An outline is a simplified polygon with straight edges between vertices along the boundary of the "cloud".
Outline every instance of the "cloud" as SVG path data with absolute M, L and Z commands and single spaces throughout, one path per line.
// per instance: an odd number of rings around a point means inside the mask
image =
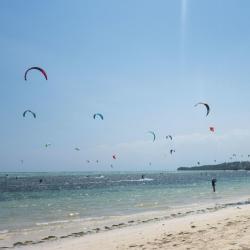
M 95 153 L 107 161 L 111 161 L 112 154 L 117 154 L 117 161 L 120 165 L 128 167 L 131 166 L 146 166 L 149 162 L 153 162 L 157 167 L 161 167 L 165 166 L 171 169 L 174 169 L 181 165 L 194 165 L 198 160 L 203 164 L 207 164 L 212 163 L 215 159 L 219 162 L 223 162 L 230 159 L 229 158 L 233 153 L 242 154 L 246 157 L 249 152 L 250 154 L 250 130 L 238 129 L 234 129 L 223 132 L 210 133 L 212 132 L 182 134 L 174 136 L 173 141 L 167 140 L 165 138 L 159 139 L 154 142 L 147 140 L 139 140 L 115 144 L 110 145 L 106 143 L 95 148 Z M 171 156 L 169 151 L 173 147 L 177 152 Z

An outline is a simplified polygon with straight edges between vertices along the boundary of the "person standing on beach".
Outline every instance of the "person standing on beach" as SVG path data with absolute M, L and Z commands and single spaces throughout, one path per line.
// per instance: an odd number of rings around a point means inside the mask
M 217 181 L 214 177 L 211 181 L 212 186 L 213 190 L 213 192 L 216 192 L 215 185 L 216 187 L 216 181 Z

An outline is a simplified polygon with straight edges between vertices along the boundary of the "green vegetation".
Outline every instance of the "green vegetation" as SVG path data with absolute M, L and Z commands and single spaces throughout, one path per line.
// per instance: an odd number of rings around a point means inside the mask
M 248 161 L 243 161 L 241 162 L 231 162 L 219 164 L 213 165 L 194 166 L 192 167 L 180 167 L 176 170 L 180 171 L 197 170 L 250 170 L 250 162 Z

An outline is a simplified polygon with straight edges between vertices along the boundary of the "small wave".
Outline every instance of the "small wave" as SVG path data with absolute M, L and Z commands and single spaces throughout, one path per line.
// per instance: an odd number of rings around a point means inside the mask
M 130 180 L 132 179 L 119 180 L 115 181 L 110 181 L 113 182 L 140 182 L 149 181 L 153 181 L 154 179 L 149 178 L 145 178 L 143 179 L 134 179 Z
M 28 208 L 30 206 L 27 204 L 22 204 L 24 205 L 20 205 L 17 207 L 22 208 Z
M 36 223 L 36 226 L 42 226 L 51 225 L 65 223 L 69 222 L 69 220 L 60 220 L 58 221 L 44 222 Z
M 0 234 L 5 234 L 9 232 L 9 230 L 5 229 L 7 230 L 0 230 Z
M 73 217 L 74 216 L 78 216 L 80 214 L 77 212 L 73 213 L 69 213 L 69 216 Z
M 153 181 L 155 179 L 149 178 L 145 178 L 140 180 L 144 181 Z
M 106 177 L 102 175 L 101 176 L 93 177 L 96 179 L 101 179 Z

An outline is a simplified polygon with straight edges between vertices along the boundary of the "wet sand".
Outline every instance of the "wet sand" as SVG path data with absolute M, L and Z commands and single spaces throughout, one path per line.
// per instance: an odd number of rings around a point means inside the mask
M 250 205 L 243 205 L 241 206 L 234 206 L 199 214 L 189 214 L 185 216 L 177 217 L 174 216 L 169 219 L 153 220 L 142 223 L 129 226 L 118 225 L 112 228 L 106 228 L 106 230 L 93 234 L 80 235 L 75 235 L 75 237 L 61 238 L 52 237 L 39 244 L 30 244 L 23 246 L 17 244 L 15 248 L 23 249 L 46 250 L 44 249 L 57 250 L 71 249 L 78 250 L 110 250 L 115 249 L 119 250 L 126 249 L 138 249 L 142 250 L 151 249 L 181 249 L 185 250 L 192 249 L 211 249 L 250 250 Z

